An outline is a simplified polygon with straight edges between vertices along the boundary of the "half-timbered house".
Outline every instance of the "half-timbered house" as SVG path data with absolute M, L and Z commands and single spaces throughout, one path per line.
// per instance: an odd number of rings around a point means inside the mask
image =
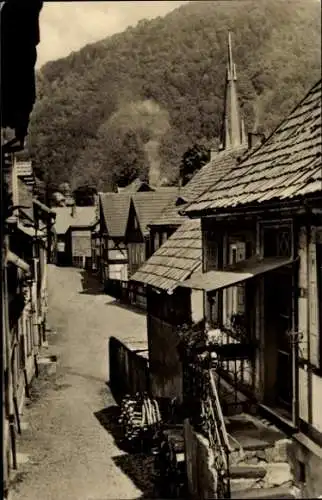
M 23 401 L 24 394 L 28 395 L 29 385 L 33 370 L 33 355 L 37 340 L 39 317 L 37 313 L 39 283 L 41 292 L 43 290 L 45 269 L 41 277 L 34 271 L 37 266 L 31 266 L 22 258 L 21 253 L 25 251 L 24 258 L 37 258 L 37 247 L 42 245 L 42 226 L 50 227 L 52 216 L 50 210 L 42 204 L 42 210 L 35 210 L 32 194 L 25 185 L 29 174 L 18 176 L 14 154 L 24 149 L 30 115 L 35 101 L 35 75 L 34 68 L 37 57 L 36 48 L 39 42 L 39 14 L 42 7 L 41 0 L 30 3 L 22 3 L 2 2 L 0 6 L 1 22 L 1 186 L 2 193 L 1 234 L 2 265 L 1 271 L 2 326 L 1 330 L 3 353 L 1 370 L 3 377 L 2 395 L 3 399 L 2 426 L 3 432 L 2 475 L 3 497 L 8 499 L 11 468 L 18 469 L 16 430 L 21 431 L 19 407 Z M 27 237 L 30 231 L 33 240 L 25 241 L 25 248 L 17 244 L 17 239 Z M 22 201 L 18 191 L 18 183 L 20 193 L 24 190 L 27 200 L 23 200 L 23 209 L 20 205 Z M 40 300 L 41 310 L 45 310 L 45 301 L 41 295 Z M 15 246 L 17 254 L 13 252 L 11 246 Z M 49 214 L 49 222 L 45 221 Z
M 172 188 L 160 188 L 154 192 L 135 193 L 131 198 L 129 213 L 125 236 L 128 252 L 128 265 L 129 279 L 134 274 L 149 257 L 152 253 L 150 235 L 148 225 L 154 219 L 159 216 L 163 209 L 168 205 L 170 201 L 175 202 L 177 191 L 177 187 Z M 145 287 L 137 283 L 131 282 L 129 285 L 129 297 L 131 302 L 145 307 Z
M 100 232 L 100 251 L 99 268 L 100 278 L 104 286 L 105 290 L 114 296 L 121 297 L 123 289 L 127 290 L 128 272 L 128 253 L 125 241 L 125 234 L 129 211 L 130 203 L 130 195 L 126 193 L 99 193 L 99 210 Z
M 231 47 L 229 38 L 229 69 L 227 73 L 222 139 L 222 147 L 220 151 L 212 151 L 210 161 L 197 172 L 187 184 L 179 189 L 176 198 L 169 203 L 158 217 L 149 225 L 150 233 L 150 250 L 153 256 L 131 277 L 131 281 L 141 282 L 147 286 L 147 312 L 150 365 L 152 386 L 156 395 L 166 397 L 175 397 L 182 400 L 182 371 L 176 347 L 178 342 L 178 325 L 196 323 L 203 318 L 203 292 L 189 294 L 181 292 L 178 286 L 181 280 L 186 279 L 201 268 L 201 259 L 202 237 L 199 220 L 192 223 L 183 212 L 190 202 L 198 197 L 227 174 L 252 145 L 250 140 L 246 141 L 242 118 L 239 111 L 236 84 L 236 71 L 232 60 Z M 229 78 L 233 73 L 235 78 Z M 209 252 L 213 251 L 210 247 Z
M 203 319 L 203 294 L 178 287 L 180 281 L 190 277 L 195 271 L 200 269 L 202 260 L 200 221 L 187 219 L 181 226 L 148 260 L 132 277 L 133 281 L 143 284 L 146 288 L 147 312 L 147 327 L 149 351 L 149 365 L 152 391 L 155 397 L 182 399 L 182 370 L 177 348 L 179 339 L 177 330 L 180 325 L 197 322 Z
M 161 188 L 154 192 L 136 193 L 131 196 L 131 200 L 128 220 L 126 230 L 126 238 L 129 254 L 129 276 L 135 273 L 138 268 L 144 263 L 151 254 L 151 247 L 149 230 L 148 226 L 155 218 L 159 216 L 165 207 L 176 199 L 177 187 L 171 188 Z
M 3 319 L 5 332 L 4 343 L 4 353 L 6 376 L 4 400 L 6 401 L 12 444 L 15 440 L 13 426 L 20 430 L 20 417 L 26 396 L 29 396 L 29 390 L 31 382 L 37 370 L 37 359 L 40 348 L 45 338 L 47 311 L 47 263 L 49 234 L 55 218 L 55 213 L 46 206 L 33 197 L 33 173 L 31 163 L 21 165 L 14 156 L 10 158 L 4 158 L 3 166 L 5 173 L 5 181 L 11 198 L 10 215 L 6 218 L 4 244 L 6 251 L 6 257 L 4 262 L 3 289 Z M 13 458 L 8 462 L 15 466 L 15 454 L 13 449 Z
M 203 271 L 181 285 L 204 292 L 206 317 L 220 353 L 226 352 L 226 360 L 221 362 L 218 371 L 222 380 L 244 399 L 255 402 L 256 409 L 292 436 L 295 445 L 293 455 L 294 470 L 306 496 L 321 495 L 322 437 L 321 401 L 322 397 L 321 357 L 322 335 L 321 257 L 322 238 L 321 80 L 309 92 L 288 117 L 277 128 L 258 150 L 252 152 L 221 179 L 185 209 L 185 215 L 200 218 L 203 238 Z
M 70 207 L 55 207 L 54 210 L 56 214 L 55 230 L 57 235 L 56 250 L 57 265 L 63 265 L 80 267 L 89 269 L 91 267 L 92 247 L 92 238 L 91 233 L 97 222 L 96 214 L 94 206 L 86 206 L 82 207 L 74 205 Z

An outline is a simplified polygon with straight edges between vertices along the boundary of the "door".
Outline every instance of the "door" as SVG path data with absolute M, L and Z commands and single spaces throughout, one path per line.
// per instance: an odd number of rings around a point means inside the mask
M 292 353 L 288 333 L 292 328 L 292 273 L 287 269 L 269 274 L 265 278 L 265 295 L 264 308 L 265 312 L 264 316 L 265 320 L 265 361 L 266 367 L 265 386 L 266 397 L 272 405 L 290 412 L 292 407 Z
M 277 399 L 277 403 L 289 410 L 291 409 L 292 399 L 292 360 L 291 345 L 288 333 L 292 328 L 292 276 L 286 273 L 279 273 L 277 276 L 277 312 L 278 316 L 277 335 L 277 389 L 276 393 Z

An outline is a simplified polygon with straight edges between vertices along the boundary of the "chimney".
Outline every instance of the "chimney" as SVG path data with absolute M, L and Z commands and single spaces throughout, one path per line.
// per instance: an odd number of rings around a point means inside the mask
M 265 135 L 261 133 L 248 133 L 248 149 L 251 149 L 257 146 L 260 146 L 265 140 Z
M 220 144 L 219 148 L 217 149 L 211 149 L 210 152 L 210 161 L 214 160 L 214 159 L 218 154 L 218 152 L 220 152 L 224 150 L 223 144 Z
M 74 203 L 71 207 L 71 216 L 74 217 L 76 213 L 76 206 Z

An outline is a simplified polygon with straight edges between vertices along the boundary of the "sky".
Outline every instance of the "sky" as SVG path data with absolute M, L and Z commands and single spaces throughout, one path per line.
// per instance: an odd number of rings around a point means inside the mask
M 92 43 L 118 32 L 124 31 L 128 26 L 135 25 L 141 19 L 150 19 L 164 15 L 187 2 L 183 1 L 169 1 L 165 0 L 155 1 L 102 1 L 44 2 L 40 17 L 40 31 L 41 41 L 37 48 L 38 57 L 36 67 L 38 68 L 48 61 L 67 56 L 70 52 L 78 50 L 88 43 Z

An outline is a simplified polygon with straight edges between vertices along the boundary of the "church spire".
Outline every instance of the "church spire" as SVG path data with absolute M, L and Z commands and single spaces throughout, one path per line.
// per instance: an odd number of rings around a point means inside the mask
M 228 58 L 226 82 L 225 93 L 224 118 L 222 126 L 223 126 L 222 141 L 223 139 L 223 149 L 235 148 L 247 143 L 244 122 L 240 114 L 237 87 L 237 79 L 236 66 L 233 60 L 232 49 L 231 34 L 229 31 L 228 38 Z

